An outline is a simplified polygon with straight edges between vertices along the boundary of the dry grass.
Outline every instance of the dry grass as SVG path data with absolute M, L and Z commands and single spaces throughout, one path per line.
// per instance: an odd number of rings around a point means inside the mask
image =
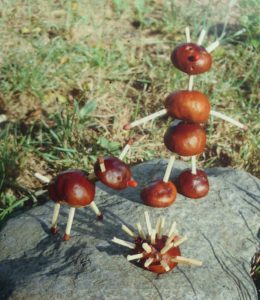
M 195 87 L 209 95 L 213 107 L 249 125 L 249 132 L 245 133 L 220 120 L 210 120 L 207 126 L 208 144 L 205 154 L 200 157 L 200 166 L 231 166 L 244 169 L 259 176 L 259 116 L 258 87 L 259 45 L 257 37 L 260 31 L 256 0 L 240 1 L 228 12 L 226 1 L 212 3 L 188 1 L 186 6 L 177 1 L 147 1 L 143 0 L 129 1 L 114 0 L 108 1 L 41 1 L 7 0 L 2 2 L 0 37 L 1 44 L 0 57 L 0 111 L 7 114 L 9 121 L 1 125 L 0 140 L 2 203 L 2 217 L 12 211 L 16 199 L 23 197 L 26 193 L 18 188 L 13 188 L 10 182 L 31 191 L 38 187 L 39 183 L 33 178 L 33 173 L 38 170 L 44 174 L 54 174 L 62 169 L 74 167 L 90 170 L 98 154 L 118 154 L 129 134 L 137 140 L 128 159 L 133 162 L 169 156 L 162 142 L 162 137 L 171 120 L 163 118 L 127 133 L 121 129 L 127 120 L 139 118 L 161 109 L 166 95 L 172 91 L 187 86 L 187 77 L 172 67 L 169 57 L 174 46 L 184 40 L 183 30 L 187 24 L 191 26 L 194 40 L 204 25 L 208 30 L 206 45 L 220 35 L 224 25 L 227 35 L 222 44 L 214 53 L 214 65 L 210 72 L 195 78 Z M 234 36 L 242 28 L 247 29 L 245 34 Z

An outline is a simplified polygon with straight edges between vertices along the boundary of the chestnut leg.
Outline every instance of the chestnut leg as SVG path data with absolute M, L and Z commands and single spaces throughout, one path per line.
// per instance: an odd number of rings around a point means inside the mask
M 52 234 L 56 234 L 57 232 L 57 225 L 58 219 L 60 208 L 60 203 L 55 203 L 54 205 L 54 209 L 53 214 L 51 226 L 51 232 Z
M 66 241 L 70 239 L 70 234 L 73 221 L 75 212 L 75 207 L 71 207 L 69 211 L 69 214 L 66 228 L 65 233 L 63 239 Z
M 103 220 L 103 215 L 98 208 L 94 201 L 92 201 L 89 206 L 91 206 L 89 207 L 93 210 L 96 215 L 98 220 Z

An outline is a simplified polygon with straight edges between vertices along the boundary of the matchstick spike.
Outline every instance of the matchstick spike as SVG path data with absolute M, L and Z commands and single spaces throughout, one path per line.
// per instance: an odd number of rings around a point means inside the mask
M 203 30 L 201 31 L 197 42 L 198 45 L 202 45 L 204 39 L 206 34 L 206 30 L 205 29 L 201 29 Z
M 98 159 L 101 172 L 103 173 L 106 172 L 106 169 L 104 161 L 104 157 L 99 157 Z
M 127 226 L 123 224 L 121 228 L 122 230 L 130 236 L 134 238 L 136 238 L 136 236 L 132 230 L 127 227 Z
M 145 211 L 144 214 L 147 228 L 148 232 L 149 239 L 151 237 L 152 229 L 150 220 L 148 211 Z
M 190 28 L 188 26 L 185 28 L 186 42 L 189 43 L 191 42 L 190 32 Z
M 147 253 L 151 253 L 152 252 L 152 248 L 147 244 L 149 243 L 144 243 L 143 242 L 142 247 Z
M 124 246 L 131 249 L 135 249 L 135 244 L 133 243 L 128 242 L 118 238 L 114 237 L 112 240 L 112 242 L 113 242 L 122 246 Z
M 170 268 L 168 264 L 167 264 L 163 259 L 160 263 L 165 270 L 166 272 L 170 271 Z
M 154 259 L 155 258 L 150 257 L 145 261 L 144 266 L 146 268 L 147 268 L 153 263 Z
M 127 258 L 128 261 L 136 260 L 140 259 L 144 257 L 144 254 L 140 253 L 138 254 L 132 255 L 128 255 Z
M 176 262 L 177 263 L 190 265 L 197 266 L 202 266 L 203 264 L 203 262 L 199 260 L 188 258 L 180 256 L 176 256 L 176 257 L 171 259 L 172 262 Z
M 138 232 L 139 236 L 143 239 L 145 239 L 145 235 L 140 222 L 137 222 L 136 225 Z

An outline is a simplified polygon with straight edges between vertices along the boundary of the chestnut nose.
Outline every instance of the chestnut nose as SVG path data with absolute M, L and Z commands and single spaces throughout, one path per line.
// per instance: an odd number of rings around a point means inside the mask
M 131 179 L 127 182 L 127 186 L 132 187 L 137 187 L 138 185 L 137 181 L 133 180 L 135 179 Z

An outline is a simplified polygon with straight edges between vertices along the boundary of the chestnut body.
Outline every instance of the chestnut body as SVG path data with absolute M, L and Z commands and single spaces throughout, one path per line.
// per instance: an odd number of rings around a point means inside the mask
M 212 60 L 211 55 L 207 52 L 205 48 L 194 43 L 185 43 L 176 47 L 173 51 L 171 55 L 171 59 L 174 66 L 178 69 L 190 75 L 194 75 L 199 74 L 206 72 L 211 68 Z
M 110 187 L 114 189 L 119 190 L 127 188 L 129 186 L 135 187 L 137 184 L 132 178 L 131 172 L 129 167 L 124 162 L 119 159 L 115 157 L 109 157 L 104 159 L 105 171 L 103 172 L 101 171 L 99 162 L 96 162 L 94 166 L 94 171 L 97 177 L 101 182 Z
M 176 197 L 177 191 L 175 186 L 171 181 L 165 182 L 163 180 L 159 180 L 155 182 L 154 182 L 148 186 L 143 189 L 141 193 L 141 197 L 144 203 L 149 206 L 156 207 L 167 207 L 169 206 L 175 201 Z
M 167 130 L 164 136 L 164 141 L 165 145 L 169 150 L 178 154 L 182 156 L 191 156 L 201 154 L 204 150 L 206 143 L 206 135 L 205 131 L 199 124 L 191 123 L 186 123 L 182 122 L 175 126 L 170 126 Z
M 183 120 L 198 123 L 202 123 L 207 121 L 209 116 L 211 106 L 208 97 L 204 94 L 198 91 L 181 90 L 172 93 L 166 98 L 165 103 L 165 107 L 169 116 Z
M 140 260 L 138 264 L 140 266 L 152 272 L 159 274 L 165 273 L 166 272 L 164 268 L 160 263 L 163 259 L 166 262 L 170 269 L 171 270 L 178 265 L 177 264 L 176 262 L 172 262 L 171 259 L 176 257 L 177 256 L 181 256 L 181 253 L 179 247 L 174 247 L 169 250 L 164 254 L 161 254 L 160 251 L 165 245 L 168 237 L 166 236 L 162 236 L 162 238 L 156 238 L 156 242 L 155 245 L 150 245 L 149 241 L 141 240 L 137 239 L 135 243 L 136 247 L 133 251 L 134 254 L 141 253 L 145 252 L 141 246 L 142 243 L 147 242 L 152 249 L 152 253 L 146 253 L 145 257 Z M 145 260 L 151 257 L 154 259 L 153 263 L 147 268 L 144 267 Z M 179 238 L 177 237 L 173 240 L 175 241 Z
M 187 169 L 189 170 L 185 170 L 179 175 L 178 180 L 178 192 L 179 192 L 185 196 L 190 198 L 197 199 L 203 197 L 207 195 L 209 190 L 209 184 L 206 173 L 205 172 L 201 170 L 197 170 L 197 174 L 192 174 L 191 170 Z
M 55 202 L 63 203 L 64 202 L 72 207 L 82 207 L 86 206 L 92 202 L 94 198 L 95 194 L 95 185 L 90 181 L 88 179 L 84 172 L 80 170 L 69 170 L 59 174 L 49 185 L 49 190 L 48 188 L 50 198 Z

